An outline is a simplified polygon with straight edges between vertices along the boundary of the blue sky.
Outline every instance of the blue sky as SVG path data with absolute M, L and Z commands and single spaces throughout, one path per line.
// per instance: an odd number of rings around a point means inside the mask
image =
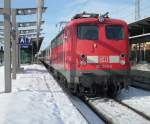
M 61 21 L 69 21 L 72 16 L 77 13 L 80 13 L 84 11 L 89 12 L 101 13 L 102 14 L 106 12 L 107 12 L 111 13 L 109 14 L 111 18 L 117 18 L 122 19 L 128 22 L 129 23 L 134 21 L 134 11 L 135 9 L 134 4 L 135 0 L 45 0 L 45 6 L 48 7 L 48 8 L 45 14 L 44 15 L 45 23 L 43 26 L 44 29 L 43 34 L 44 32 L 43 36 L 45 37 L 44 41 L 42 45 L 42 49 L 49 45 L 50 41 L 56 36 L 58 32 L 58 28 L 56 26 L 57 23 Z M 21 8 L 32 7 L 36 7 L 37 1 L 38 0 L 11 0 L 12 2 L 12 7 L 15 8 Z M 143 18 L 149 16 L 150 16 L 150 4 L 149 0 L 141 0 L 141 18 Z M 17 21 L 35 21 L 36 19 L 36 15 L 31 15 L 33 16 L 21 16 L 17 17 Z M 0 7 L 3 7 L 3 0 L 0 0 Z M 1 15 L 0 20 L 2 20 L 2 16 Z

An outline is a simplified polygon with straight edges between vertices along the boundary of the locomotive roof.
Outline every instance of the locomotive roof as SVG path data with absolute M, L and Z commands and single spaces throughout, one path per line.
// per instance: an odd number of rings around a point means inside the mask
M 63 32 L 65 28 L 70 26 L 73 25 L 81 24 L 86 23 L 96 23 L 111 24 L 118 24 L 127 25 L 127 23 L 125 21 L 118 19 L 104 18 L 106 20 L 104 22 L 100 22 L 98 18 L 94 17 L 84 18 L 75 18 L 75 17 L 69 22 L 68 23 L 64 28 L 62 31 L 60 31 L 52 41 L 51 43 L 54 42 L 57 37 L 59 37 L 59 35 Z
M 125 21 L 118 19 L 105 18 L 105 21 L 104 22 L 100 22 L 98 18 L 79 18 L 77 19 L 73 19 L 65 26 L 68 27 L 66 26 L 76 25 L 82 23 L 80 24 L 85 23 L 101 23 L 104 24 L 102 23 L 107 24 L 120 24 L 127 25 L 127 23 Z

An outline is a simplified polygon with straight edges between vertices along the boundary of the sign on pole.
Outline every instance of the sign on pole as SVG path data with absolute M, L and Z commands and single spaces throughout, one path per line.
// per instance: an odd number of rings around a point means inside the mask
M 31 40 L 31 38 L 25 37 L 20 37 L 19 39 L 19 43 L 22 49 L 23 48 L 28 48 L 32 45 Z

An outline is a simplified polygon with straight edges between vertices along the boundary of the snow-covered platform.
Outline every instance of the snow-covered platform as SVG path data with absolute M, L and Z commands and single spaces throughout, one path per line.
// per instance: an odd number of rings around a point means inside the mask
M 87 122 L 79 112 L 73 105 L 68 97 L 63 91 L 61 88 L 53 78 L 47 71 L 44 66 L 40 65 L 24 65 L 24 70 L 21 74 L 17 74 L 17 79 L 12 81 L 12 93 L 4 93 L 4 66 L 0 67 L 0 124 L 86 124 Z

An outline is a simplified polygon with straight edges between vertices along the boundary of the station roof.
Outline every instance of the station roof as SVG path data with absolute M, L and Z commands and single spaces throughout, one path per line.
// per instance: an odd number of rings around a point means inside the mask
M 37 22 L 35 21 L 31 21 L 29 22 L 17 22 L 17 26 L 21 28 L 22 27 L 26 27 L 37 26 Z M 1 21 L 0 22 L 0 26 L 3 27 L 3 23 L 5 22 Z M 45 21 L 43 21 L 42 20 L 41 25 L 44 24 Z
M 150 33 L 145 33 L 147 34 L 138 35 L 129 37 L 130 41 L 130 44 L 141 43 L 150 42 Z
M 37 10 L 37 8 L 17 8 L 16 11 L 17 15 L 27 15 L 36 14 Z M 42 13 L 44 13 L 46 11 L 47 7 L 42 7 Z
M 37 31 L 37 29 L 29 29 L 27 30 L 19 30 L 19 34 L 22 35 L 20 34 L 25 34 L 36 33 Z M 41 32 L 43 29 L 40 29 Z
M 26 34 L 19 34 L 19 36 L 24 37 L 25 36 L 31 38 L 37 38 L 37 33 L 30 33 Z M 41 36 L 43 33 L 40 33 Z
M 146 17 L 148 18 L 145 18 L 141 20 L 136 21 L 132 23 L 128 24 L 130 35 L 130 36 L 134 36 L 139 35 L 146 33 L 150 33 L 150 17 Z
M 27 15 L 36 14 L 37 10 L 37 8 L 17 8 L 16 10 L 16 14 L 19 15 Z M 42 12 L 44 13 L 46 11 L 47 7 L 42 7 Z M 3 8 L 0 8 L 0 14 L 1 16 L 4 12 Z
M 36 26 L 37 24 L 37 22 L 35 21 L 31 21 L 33 22 L 19 22 L 17 23 L 18 27 L 25 27 Z M 44 21 L 42 21 L 41 24 L 44 24 Z M 1 21 L 0 23 L 1 25 Z
M 150 41 L 150 17 L 148 17 L 143 19 L 142 19 L 129 24 L 128 23 L 129 33 L 129 37 L 131 45 L 133 43 L 139 43 L 146 42 Z

